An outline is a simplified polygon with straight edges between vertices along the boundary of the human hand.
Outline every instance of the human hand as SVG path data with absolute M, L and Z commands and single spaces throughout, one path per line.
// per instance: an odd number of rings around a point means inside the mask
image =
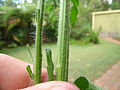
M 60 81 L 56 81 L 46 82 L 44 81 L 47 81 L 47 73 L 46 69 L 42 69 L 42 81 L 46 83 L 43 83 L 32 86 L 30 85 L 33 85 L 33 82 L 29 76 L 28 71 L 27 73 L 26 67 L 27 65 L 31 65 L 27 63 L 12 57 L 4 54 L 0 54 L 0 90 L 14 90 L 18 89 L 23 90 L 79 90 L 76 86 L 70 83 Z M 24 88 L 26 89 L 21 89 Z M 32 68 L 32 65 L 31 66 Z M 32 87 L 29 87 L 30 86 Z M 27 87 L 29 88 L 26 88 Z

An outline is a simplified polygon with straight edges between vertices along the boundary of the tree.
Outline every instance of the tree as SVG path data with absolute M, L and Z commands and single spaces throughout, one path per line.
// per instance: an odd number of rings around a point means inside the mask
M 81 39 L 81 40 L 87 37 L 88 33 L 89 35 L 92 30 L 92 26 L 91 28 L 92 24 L 91 26 L 92 22 L 91 24 L 92 20 L 91 12 L 92 13 L 93 12 L 99 11 L 108 10 L 109 6 L 109 5 L 108 1 L 104 0 L 80 0 L 78 12 L 78 16 L 79 20 L 78 18 L 77 22 L 72 30 L 71 35 L 71 37 L 78 40 Z
M 4 1 L 2 0 L 0 0 L 0 6 L 3 5 L 4 5 Z
M 120 0 L 113 0 L 111 5 L 110 6 L 111 9 L 120 9 Z
M 27 0 L 24 0 L 24 3 L 27 3 Z
M 16 4 L 14 0 L 5 0 L 4 3 L 6 6 L 12 7 L 16 7 Z
M 37 2 L 37 0 L 32 0 L 32 1 L 35 5 Z
M 113 3 L 120 3 L 120 0 L 112 0 Z

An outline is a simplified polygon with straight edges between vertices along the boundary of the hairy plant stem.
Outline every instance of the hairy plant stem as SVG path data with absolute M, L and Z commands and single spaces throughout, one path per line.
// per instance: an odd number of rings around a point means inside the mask
M 69 25 L 69 10 L 70 4 L 69 6 L 70 0 L 60 0 L 60 8 L 59 19 L 58 34 L 58 59 L 56 69 L 56 80 L 65 81 L 69 80 L 68 79 L 68 61 L 69 57 L 68 59 L 69 55 L 69 28 L 70 30 Z
M 65 81 L 68 81 L 68 77 L 69 65 L 69 45 L 70 31 L 70 0 L 67 0 L 66 11 L 66 46 L 67 44 L 66 49 L 66 62 L 65 71 L 65 75 L 64 78 L 65 76 Z
M 39 0 L 38 7 L 37 8 L 36 23 L 36 43 L 35 41 L 36 47 L 36 58 L 34 68 L 34 83 L 37 84 L 41 82 L 41 74 L 42 60 L 42 33 L 43 19 L 44 5 L 45 0 Z

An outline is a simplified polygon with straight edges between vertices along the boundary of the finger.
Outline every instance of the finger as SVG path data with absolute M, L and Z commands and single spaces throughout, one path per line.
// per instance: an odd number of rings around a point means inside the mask
M 52 82 L 48 82 L 35 85 L 36 86 L 29 87 L 25 89 L 20 89 L 23 90 L 79 90 L 79 88 L 78 88 L 74 85 L 70 83 L 59 81 L 50 81 Z
M 26 69 L 26 66 L 29 64 L 27 63 L 12 57 L 4 54 L 0 54 L 0 90 L 14 90 L 27 87 L 31 85 L 32 85 L 32 80 L 30 78 Z M 42 79 L 43 81 L 47 80 L 47 72 L 44 68 L 42 71 Z

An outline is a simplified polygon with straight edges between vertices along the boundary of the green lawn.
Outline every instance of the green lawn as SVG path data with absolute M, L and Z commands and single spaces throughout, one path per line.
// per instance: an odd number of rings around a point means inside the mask
M 113 64 L 117 63 L 120 59 L 120 45 L 116 44 L 106 41 L 104 41 L 102 40 L 99 45 L 91 45 L 93 44 L 87 45 L 81 45 L 83 46 L 77 45 L 71 45 L 70 48 L 70 68 L 69 72 L 70 80 L 74 81 L 73 80 L 81 75 L 85 75 L 86 76 L 90 79 L 93 80 L 101 76 L 107 69 L 111 68 Z M 26 47 L 21 47 L 17 48 L 9 49 L 4 49 L 0 50 L 0 53 L 4 53 L 15 57 L 28 62 L 31 62 L 31 59 L 27 50 Z M 51 48 L 53 52 L 54 62 L 56 62 L 57 55 L 56 52 L 56 45 L 52 44 L 54 45 L 44 45 L 44 49 L 47 48 Z M 46 67 L 46 63 L 45 54 L 43 54 L 43 61 L 44 67 Z M 35 49 L 34 51 L 34 47 L 31 47 L 34 56 Z

